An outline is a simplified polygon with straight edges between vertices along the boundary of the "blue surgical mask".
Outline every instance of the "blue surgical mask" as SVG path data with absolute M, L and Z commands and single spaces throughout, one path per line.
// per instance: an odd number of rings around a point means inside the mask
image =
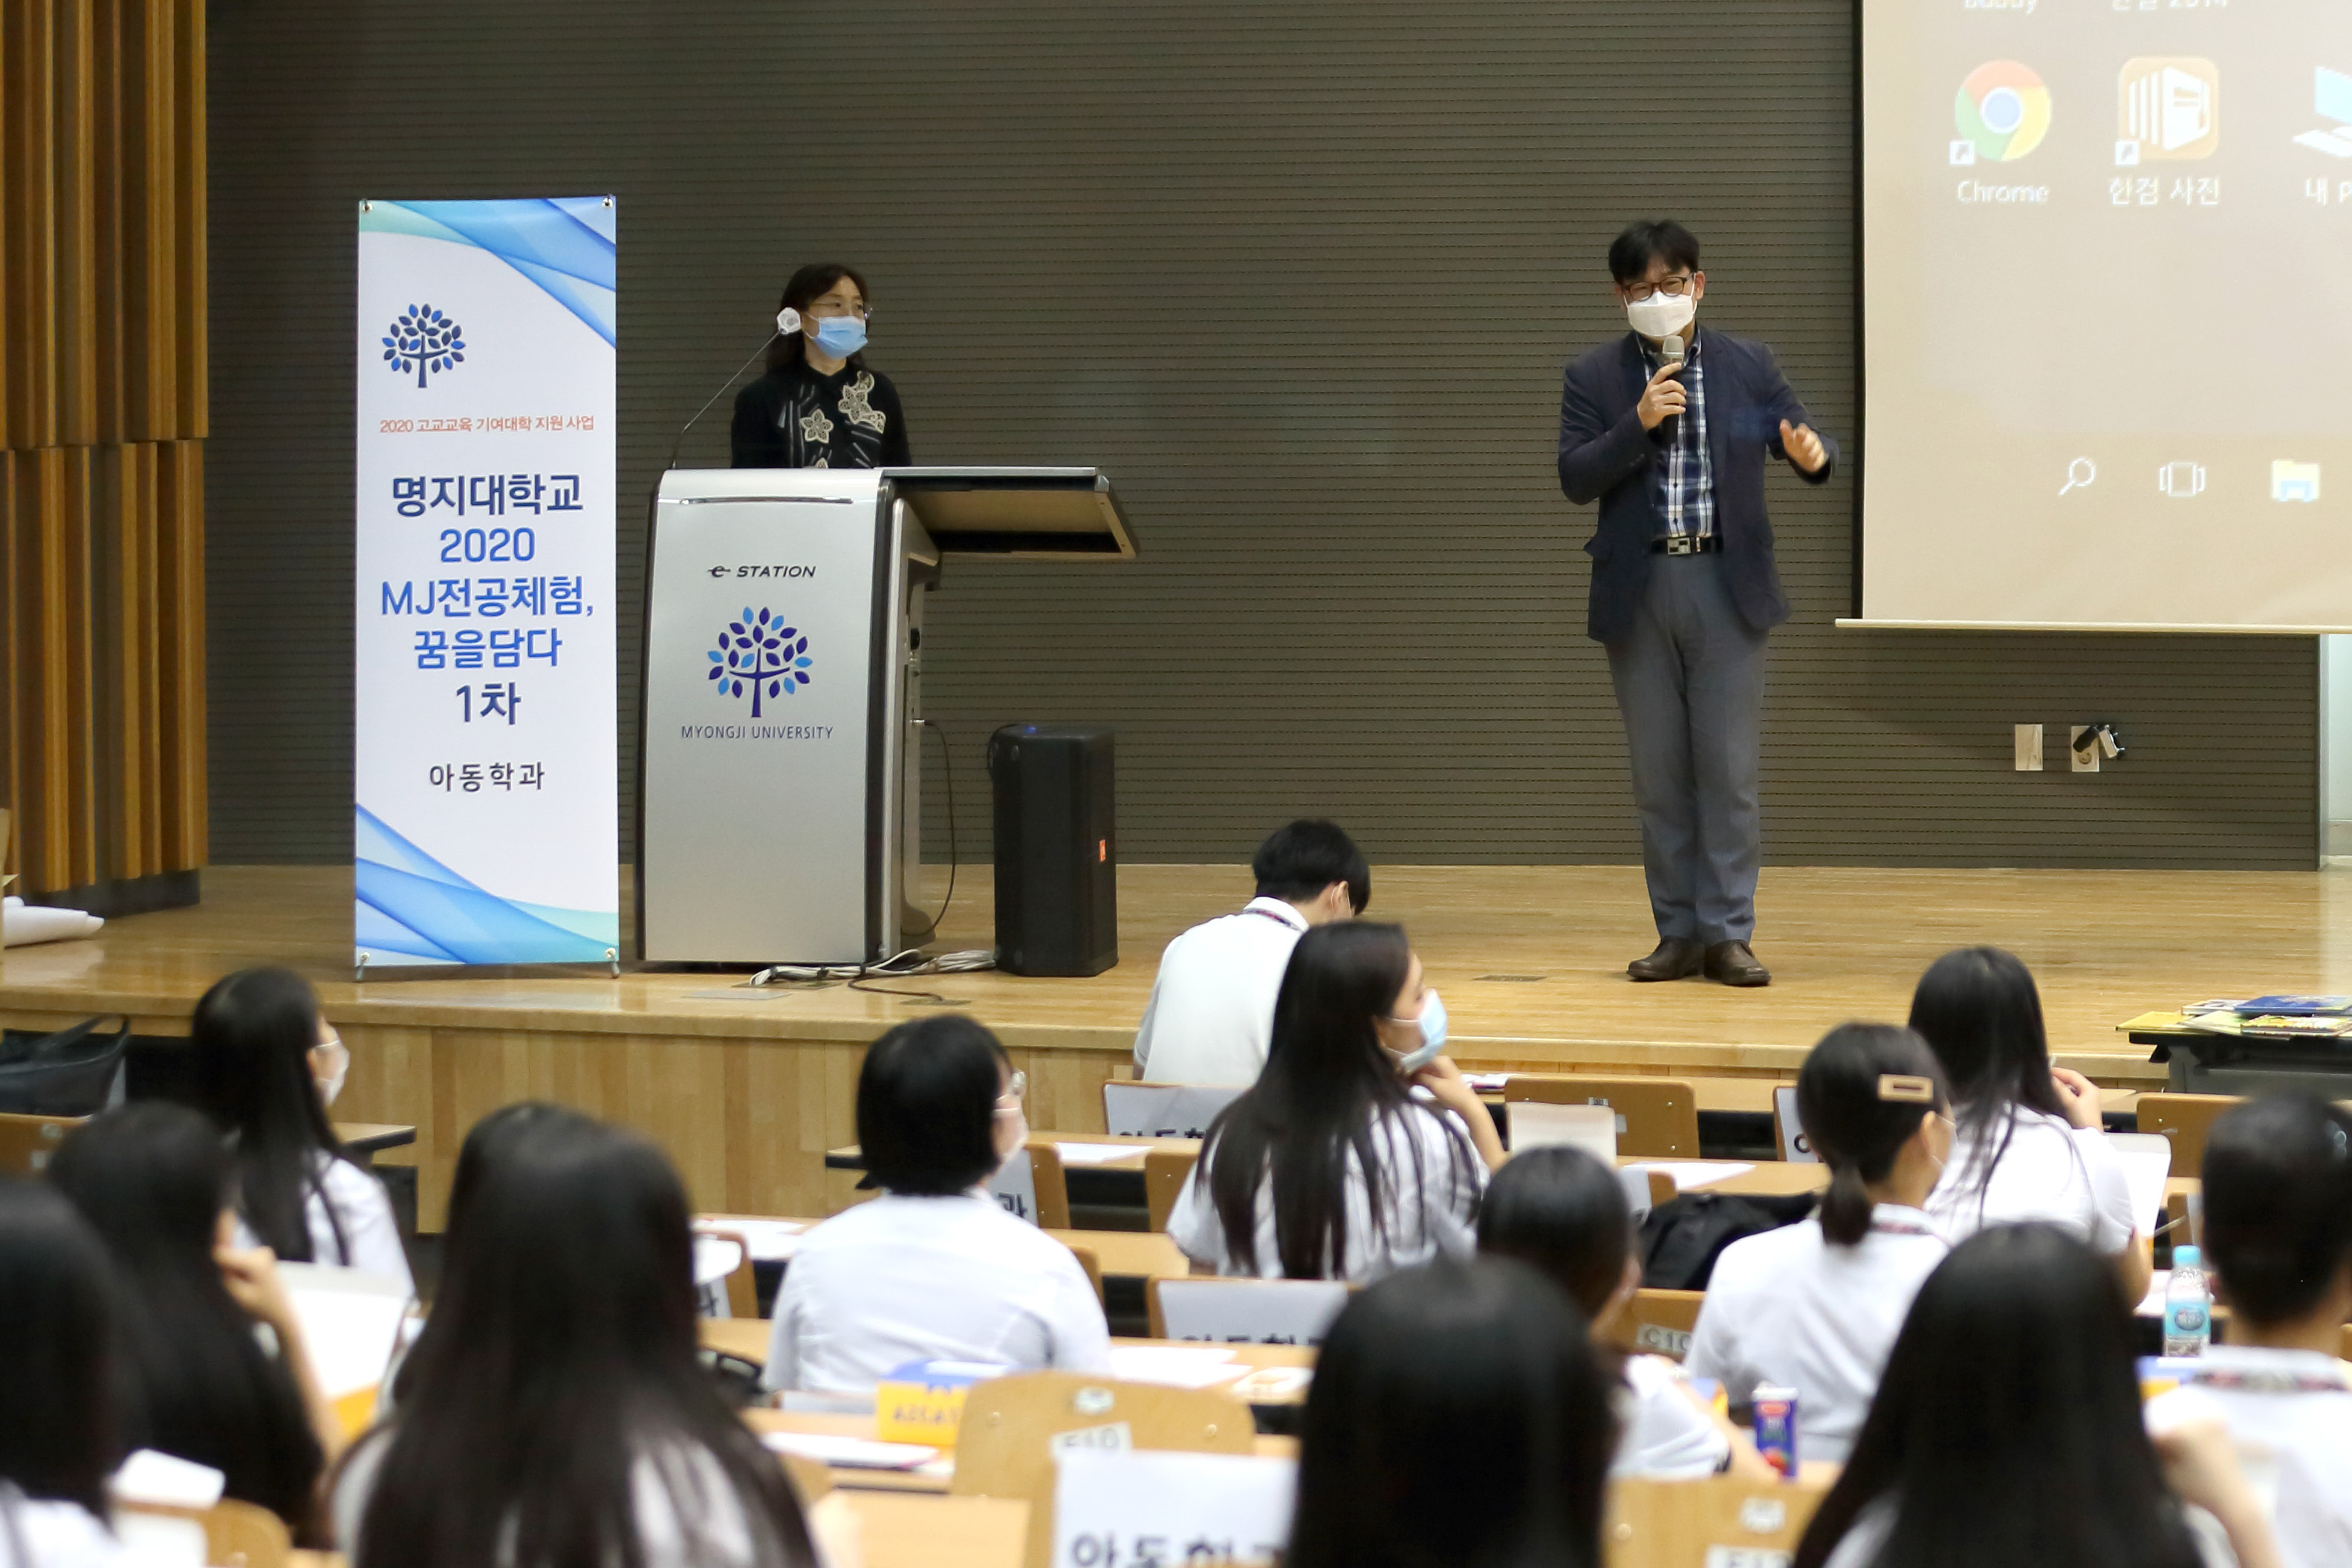
M 829 356 L 844 359 L 862 350 L 868 340 L 866 321 L 855 316 L 820 319 L 814 340 L 817 348 Z
M 1438 992 L 1430 990 L 1425 993 L 1424 1006 L 1417 1020 L 1423 1041 L 1420 1047 L 1398 1059 L 1398 1071 L 1407 1076 L 1416 1072 L 1441 1053 L 1446 1041 L 1448 1020 L 1444 1005 Z

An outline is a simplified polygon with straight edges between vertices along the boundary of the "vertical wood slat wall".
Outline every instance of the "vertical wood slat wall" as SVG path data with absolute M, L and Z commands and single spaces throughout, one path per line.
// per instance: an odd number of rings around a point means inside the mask
M 14 809 L 16 831 L 9 862 L 29 896 L 196 869 L 206 855 L 203 440 L 208 428 L 205 13 L 202 0 L 0 0 L 0 805 Z

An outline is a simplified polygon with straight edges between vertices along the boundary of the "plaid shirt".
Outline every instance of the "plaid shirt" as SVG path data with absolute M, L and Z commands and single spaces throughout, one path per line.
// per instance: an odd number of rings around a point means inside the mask
M 1676 420 L 1674 443 L 1661 445 L 1662 461 L 1654 467 L 1653 492 L 1663 524 L 1662 537 L 1696 536 L 1704 538 L 1713 535 L 1715 505 L 1711 460 L 1707 445 L 1705 383 L 1699 335 L 1692 332 L 1680 381 L 1686 392 L 1685 412 Z M 1646 373 L 1654 376 L 1664 361 L 1645 340 L 1642 341 L 1642 352 Z

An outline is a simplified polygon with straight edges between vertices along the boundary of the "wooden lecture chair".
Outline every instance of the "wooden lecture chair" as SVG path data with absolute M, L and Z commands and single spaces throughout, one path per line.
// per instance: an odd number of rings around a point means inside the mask
M 1066 1172 L 1054 1141 L 1049 1138 L 1031 1138 L 1026 1145 L 1035 1187 L 1037 1211 L 1034 1222 L 1043 1229 L 1067 1229 L 1071 1228 Z
M 1695 1159 L 1701 1157 L 1695 1089 L 1686 1082 L 1663 1078 L 1513 1073 L 1504 1081 L 1503 1096 L 1506 1103 L 1605 1104 L 1616 1113 L 1622 1124 L 1616 1145 L 1620 1155 L 1654 1158 Z
M 1104 1304 L 1105 1301 L 1102 1272 L 1098 1254 L 1094 1248 L 1083 1245 L 1068 1244 L 1068 1249 L 1085 1271 L 1099 1304 Z
M 1146 1296 L 1150 1338 L 1318 1346 L 1349 1298 L 1350 1287 L 1343 1281 L 1300 1281 L 1155 1275 L 1147 1281 Z
M 728 1315 L 737 1318 L 759 1318 L 756 1283 L 751 1250 L 747 1241 L 740 1232 L 716 1227 L 697 1227 L 693 1233 L 698 1245 L 705 1239 L 714 1243 L 730 1245 L 737 1250 L 734 1265 L 724 1277 Z
M 1707 1568 L 1714 1563 L 1787 1563 L 1828 1489 L 1825 1483 L 1755 1481 L 1731 1477 L 1712 1477 L 1699 1479 L 1668 1480 L 1629 1478 L 1610 1482 L 1603 1537 L 1604 1568 Z
M 1640 1289 L 1621 1316 L 1612 1337 L 1627 1351 L 1663 1355 L 1678 1362 L 1685 1359 L 1705 1292 L 1701 1291 Z
M 1154 1148 L 1145 1154 L 1144 1173 L 1150 1230 L 1164 1231 L 1184 1182 L 1198 1160 L 1196 1150 Z
M 0 1113 L 0 1173 L 28 1176 L 39 1175 L 62 1140 L 85 1119 Z
M 1228 1392 L 1118 1382 L 1110 1378 L 1063 1372 L 1039 1372 L 984 1380 L 970 1387 L 960 1423 L 950 1494 L 1027 1500 L 1032 1521 L 1026 1561 L 1031 1568 L 1048 1568 L 1051 1552 L 1055 1478 L 1054 1439 L 1062 1433 L 1120 1427 L 1120 1448 L 1248 1455 L 1255 1452 L 1255 1425 L 1250 1407 Z
M 2137 1103 L 2137 1129 L 2141 1133 L 2163 1135 L 2172 1143 L 2172 1173 L 2180 1176 L 2200 1175 L 2204 1146 L 2210 1125 L 2221 1116 L 2244 1102 L 2240 1096 L 2158 1092 L 2144 1092 Z
M 213 1568 L 281 1568 L 289 1562 L 291 1545 L 289 1529 L 275 1514 L 258 1505 L 226 1498 L 209 1508 L 199 1509 L 136 1502 L 120 1504 L 125 1513 L 192 1521 L 202 1527 L 205 1542 L 204 1562 Z

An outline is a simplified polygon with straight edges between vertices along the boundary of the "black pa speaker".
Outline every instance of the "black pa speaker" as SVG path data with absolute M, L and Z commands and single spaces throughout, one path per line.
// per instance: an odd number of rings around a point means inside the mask
M 993 802 L 997 967 L 1023 976 L 1082 977 L 1100 974 L 1118 962 L 1117 940 L 1114 736 L 1110 729 L 1076 726 L 1012 725 L 994 731 L 987 752 Z

